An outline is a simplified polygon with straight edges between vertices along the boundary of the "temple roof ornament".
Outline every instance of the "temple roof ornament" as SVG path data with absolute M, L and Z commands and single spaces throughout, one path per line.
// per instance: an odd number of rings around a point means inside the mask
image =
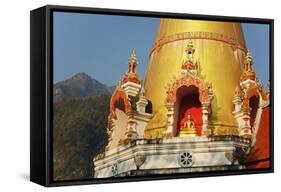
M 140 98 L 146 98 L 145 95 L 145 90 L 143 84 L 140 91 Z
M 247 97 L 248 99 L 254 94 L 258 96 L 261 96 L 263 100 L 266 100 L 267 98 L 267 94 L 264 90 L 263 87 L 255 73 L 253 65 L 254 62 L 249 50 L 248 51 L 244 60 L 244 69 L 240 78 L 240 85 L 238 86 L 238 90 L 239 88 L 241 93 L 241 99 L 246 102 L 244 102 L 244 106 L 247 105 Z M 235 91 L 234 98 L 236 97 L 237 99 L 237 91 Z
M 129 63 L 128 61 L 130 67 L 131 64 L 132 65 L 137 65 L 138 63 L 138 62 L 136 54 L 135 49 L 136 48 L 132 49 L 132 52 L 130 57 L 129 58 Z
M 267 85 L 267 89 L 266 94 L 268 94 L 269 96 L 270 92 L 270 80 L 268 80 Z
M 242 91 L 240 86 L 236 86 L 236 88 L 234 94 L 234 98 L 240 98 L 241 100 L 242 95 Z
M 125 111 L 126 113 L 131 111 L 132 109 L 132 107 L 129 99 L 128 96 L 123 88 L 118 85 L 113 93 L 111 97 L 110 104 L 110 111 L 108 119 L 109 117 L 109 119 L 116 118 L 115 109 L 115 105 L 116 101 L 117 103 L 120 98 L 124 103 L 125 107 Z
M 137 104 L 137 111 L 144 113 L 146 112 L 146 107 L 148 103 L 148 101 L 146 97 L 145 96 L 145 90 L 143 84 L 142 86 L 139 94 L 139 98 L 136 104 Z
M 249 80 L 256 81 L 257 81 L 256 74 L 253 67 L 253 59 L 249 51 L 249 49 L 245 57 L 244 62 L 244 69 L 242 74 L 240 78 L 240 80 L 241 82 Z
M 122 80 L 122 82 L 123 84 L 129 82 L 138 83 L 136 84 L 141 84 L 141 82 L 140 78 L 137 73 L 137 66 L 138 62 L 137 57 L 135 51 L 135 49 L 133 49 L 131 55 L 128 60 L 128 68 L 127 72 L 124 76 Z

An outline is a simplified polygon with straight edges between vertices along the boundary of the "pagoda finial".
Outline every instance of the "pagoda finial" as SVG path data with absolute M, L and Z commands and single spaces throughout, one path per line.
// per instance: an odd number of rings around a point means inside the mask
M 248 48 L 247 53 L 244 60 L 244 70 L 240 78 L 241 83 L 242 82 L 247 80 L 251 80 L 257 82 L 257 78 L 253 67 L 253 59 L 250 53 L 249 49 Z
M 128 60 L 128 69 L 126 73 L 124 75 L 122 79 L 122 88 L 126 90 L 127 94 L 130 95 L 134 96 L 137 95 L 141 87 L 141 80 L 137 73 L 137 65 L 138 63 L 136 54 L 135 49 L 132 49 L 131 55 L 130 56 Z
M 130 58 L 129 56 L 129 60 L 128 64 L 129 64 L 128 68 L 128 72 L 131 73 L 136 73 L 136 67 L 138 63 L 137 57 L 136 55 L 135 48 L 133 48 L 132 51 Z
M 245 70 L 248 71 L 253 71 L 253 59 L 249 50 L 248 48 L 247 53 L 245 59 Z
M 132 50 L 131 56 L 129 58 L 129 63 L 132 62 L 138 63 L 137 62 L 137 57 L 136 52 L 134 47 Z
M 131 57 L 136 57 L 135 48 L 132 49 Z
M 145 97 L 145 90 L 143 84 L 142 85 L 140 92 L 140 96 Z

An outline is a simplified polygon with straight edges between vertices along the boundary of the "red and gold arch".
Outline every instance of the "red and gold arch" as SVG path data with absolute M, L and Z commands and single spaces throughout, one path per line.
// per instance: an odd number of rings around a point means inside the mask
M 127 113 L 128 112 L 130 112 L 132 110 L 130 101 L 129 100 L 125 91 L 125 90 L 120 87 L 117 87 L 113 94 L 112 94 L 110 102 L 110 110 L 109 119 L 116 118 L 115 109 L 116 107 L 122 110 Z

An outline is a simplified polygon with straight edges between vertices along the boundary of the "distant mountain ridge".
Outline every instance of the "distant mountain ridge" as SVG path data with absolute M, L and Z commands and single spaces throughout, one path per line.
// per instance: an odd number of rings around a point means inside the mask
M 114 90 L 115 86 L 110 86 L 110 87 L 102 83 L 91 77 L 87 74 L 83 72 L 82 73 L 78 73 L 73 76 L 70 78 L 60 82 L 56 83 L 53 88 L 54 100 L 55 102 L 64 99 L 71 99 L 100 95 L 110 95 Z

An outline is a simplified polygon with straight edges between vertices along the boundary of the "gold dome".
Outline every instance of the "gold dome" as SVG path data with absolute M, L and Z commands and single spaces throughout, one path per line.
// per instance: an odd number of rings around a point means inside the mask
M 195 50 L 195 56 L 199 70 L 200 76 L 204 78 L 204 81 L 211 83 L 213 88 L 214 98 L 211 104 L 212 112 L 210 116 L 209 125 L 217 135 L 233 134 L 237 134 L 237 124 L 232 114 L 233 106 L 232 102 L 235 89 L 238 84 L 244 65 L 243 63 L 246 49 L 244 38 L 240 23 L 211 21 L 175 19 L 161 19 L 153 46 L 150 55 L 149 62 L 146 73 L 144 84 L 146 92 L 146 97 L 153 103 L 153 114 L 154 116 L 147 126 L 146 137 L 152 137 L 154 128 L 159 136 L 159 125 L 163 126 L 167 122 L 166 116 L 167 110 L 164 110 L 167 87 L 173 78 L 178 76 L 181 70 L 181 66 L 186 57 L 185 50 L 189 40 L 192 39 Z

